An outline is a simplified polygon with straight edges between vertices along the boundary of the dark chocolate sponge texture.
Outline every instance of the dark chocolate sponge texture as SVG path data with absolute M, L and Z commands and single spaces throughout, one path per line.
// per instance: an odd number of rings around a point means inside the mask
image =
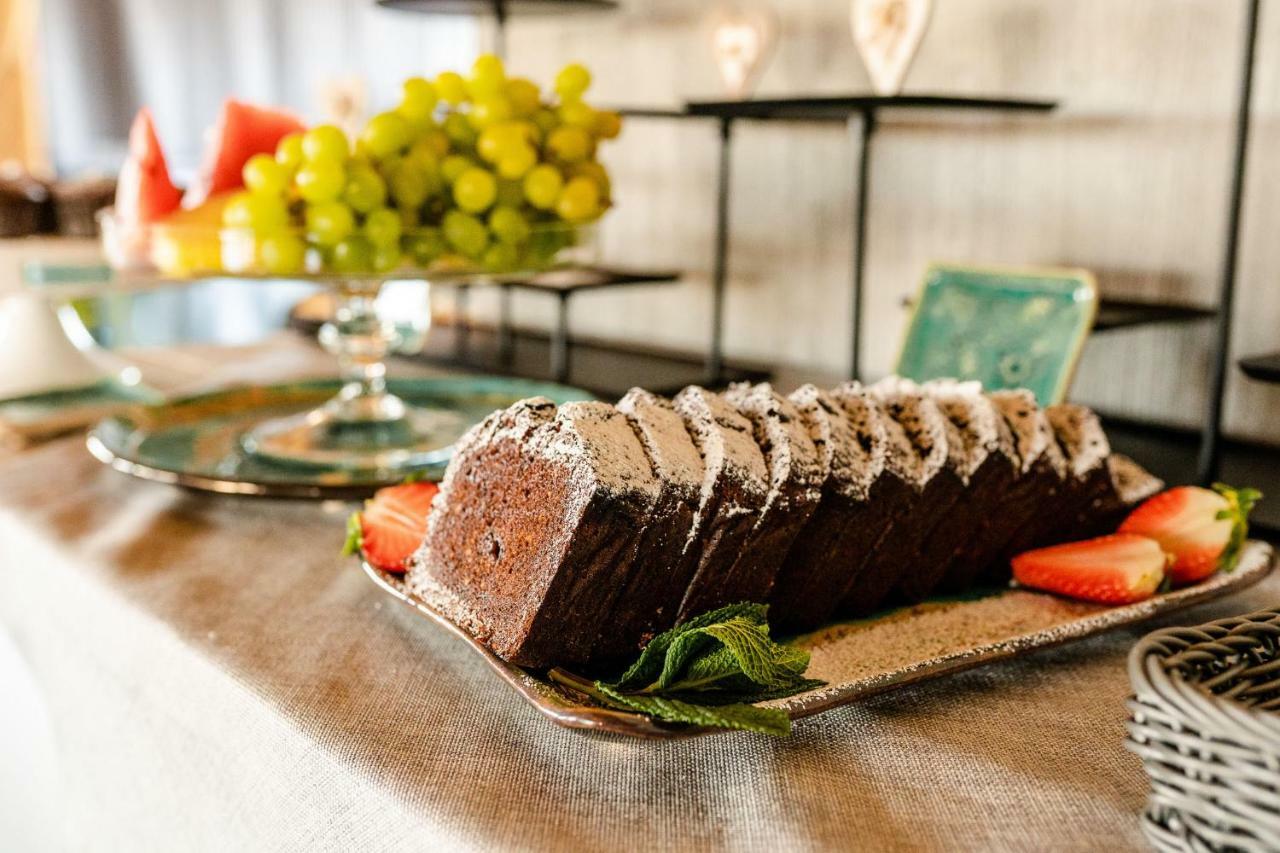
M 459 441 L 409 576 L 410 588 L 506 660 L 530 667 L 598 665 L 631 657 L 651 636 L 695 615 L 738 600 L 768 601 L 774 626 L 787 632 L 813 629 L 834 619 L 1008 578 L 1008 557 L 1027 548 L 1113 531 L 1126 512 L 1164 485 L 1125 457 L 1112 454 L 1097 416 L 1079 405 L 1038 406 L 1028 391 L 983 392 L 976 384 L 944 381 L 919 384 L 893 377 L 869 387 L 849 382 L 829 392 L 807 385 L 784 397 L 767 385 L 737 385 L 721 395 L 692 385 L 671 400 L 634 388 L 618 404 L 576 403 L 559 406 L 538 397 L 493 414 Z

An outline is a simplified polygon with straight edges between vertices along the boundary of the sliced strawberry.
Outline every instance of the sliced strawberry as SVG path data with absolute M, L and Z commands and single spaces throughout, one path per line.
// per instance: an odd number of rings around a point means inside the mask
M 1080 599 L 1109 604 L 1121 604 L 1143 600 L 1153 595 L 1163 580 L 1167 556 L 1156 541 L 1143 536 L 1123 533 L 1029 551 L 1014 557 L 1012 563 L 1014 577 L 1020 585 Z
M 409 559 L 421 544 L 426 534 L 428 517 L 433 499 L 439 490 L 437 484 L 429 482 L 413 482 L 381 489 L 367 502 L 363 511 L 355 513 L 348 519 L 348 537 L 343 550 L 344 554 L 355 554 L 358 550 L 371 565 L 389 572 L 403 572 L 407 570 Z
M 1156 540 L 1174 559 L 1167 573 L 1175 586 L 1198 582 L 1221 568 L 1228 571 L 1233 568 L 1247 534 L 1248 515 L 1261 494 L 1253 489 L 1237 490 L 1218 484 L 1214 491 L 1194 486 L 1175 487 L 1152 497 L 1135 509 L 1120 526 L 1119 532 L 1139 534 Z

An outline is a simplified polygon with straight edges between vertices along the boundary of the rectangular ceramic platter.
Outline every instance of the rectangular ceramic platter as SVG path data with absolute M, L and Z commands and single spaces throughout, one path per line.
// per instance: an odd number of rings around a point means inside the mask
M 1246 544 L 1238 567 L 1229 574 L 1220 573 L 1195 586 L 1161 594 L 1140 603 L 1109 607 L 1021 589 L 999 590 L 983 596 L 939 600 L 885 612 L 863 620 L 837 624 L 792 640 L 812 653 L 808 676 L 828 682 L 824 687 L 765 704 L 785 710 L 792 719 L 805 717 L 898 687 L 1141 622 L 1155 616 L 1227 595 L 1259 582 L 1273 569 L 1274 555 L 1270 545 L 1252 540 Z M 365 571 L 384 590 L 466 641 L 516 692 L 552 721 L 566 727 L 653 738 L 675 738 L 712 733 L 720 730 L 656 723 L 645 716 L 602 708 L 580 693 L 560 686 L 540 674 L 504 662 L 422 600 L 406 592 L 399 578 L 365 566 Z

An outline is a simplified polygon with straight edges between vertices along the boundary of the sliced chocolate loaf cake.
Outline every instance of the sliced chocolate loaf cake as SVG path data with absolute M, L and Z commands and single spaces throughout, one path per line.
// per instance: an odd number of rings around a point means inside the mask
M 490 417 L 459 442 L 432 510 L 427 535 L 410 571 L 410 588 L 506 660 L 531 667 L 586 663 L 632 652 L 640 637 L 622 635 L 610 621 L 615 599 L 621 594 L 661 491 L 640 441 L 625 416 L 604 403 L 570 403 L 557 410 L 548 400 L 535 398 Z
M 1013 533 L 1006 518 L 991 509 L 1000 504 L 1019 476 L 1019 458 L 1011 430 L 995 404 L 984 394 L 980 383 L 937 380 L 925 384 L 924 388 L 953 426 L 964 449 L 960 472 L 966 483 L 966 493 L 954 516 L 945 523 L 950 529 L 944 538 L 957 540 L 960 545 L 945 568 L 939 589 L 956 592 L 969 586 L 982 568 L 998 556 L 1003 542 Z
M 1115 532 L 1129 513 L 1141 503 L 1164 489 L 1165 485 L 1163 481 L 1152 475 L 1127 456 L 1113 453 L 1106 460 L 1107 484 L 1105 492 L 1092 503 L 1078 518 L 1073 538 L 1090 538 Z
M 903 514 L 911 523 L 894 524 L 842 605 L 851 613 L 866 613 L 882 605 L 891 593 L 911 601 L 925 597 L 938 582 L 958 544 L 954 539 L 935 538 L 934 531 L 945 521 L 964 492 L 965 484 L 958 471 L 960 452 L 954 427 L 919 385 L 909 380 L 890 376 L 868 389 L 885 412 L 889 452 L 886 466 L 914 489 L 914 498 Z M 862 386 L 848 382 L 833 391 L 838 400 L 861 392 Z
M 1014 438 L 1020 461 L 1019 476 L 1002 501 L 992 511 L 1006 518 L 1009 534 L 998 549 L 998 556 L 980 570 L 987 580 L 1002 581 L 1008 579 L 1010 558 L 1032 547 L 1046 531 L 1054 527 L 1067 472 L 1067 464 L 1048 419 L 1030 391 L 1019 389 L 990 392 L 989 397 L 1004 417 Z
M 703 474 L 697 511 L 689 546 L 697 555 L 696 567 L 676 618 L 677 622 L 739 600 L 728 583 L 732 566 L 748 544 L 768 494 L 769 477 L 763 455 L 754 438 L 751 423 L 737 412 L 719 395 L 698 386 L 688 386 L 673 399 L 674 408 L 681 416 L 703 463 Z
M 808 384 L 789 395 L 818 450 L 824 478 L 819 505 L 794 542 L 779 573 L 771 598 L 770 620 L 784 631 L 808 630 L 830 621 L 846 592 L 852 588 L 893 523 L 914 500 L 914 490 L 895 473 L 886 470 L 889 440 L 881 407 L 865 390 L 846 389 L 841 399 Z
M 683 421 L 670 400 L 634 387 L 617 403 L 617 409 L 628 418 L 648 457 L 659 485 L 659 493 L 650 525 L 642 536 L 637 558 L 619 600 L 614 620 L 623 636 L 639 636 L 643 641 L 672 626 L 697 564 L 698 551 L 688 547 L 698 509 L 703 477 L 703 463 Z
M 1081 538 L 1079 534 L 1081 523 L 1089 514 L 1093 505 L 1111 491 L 1111 480 L 1107 460 L 1111 454 L 1110 445 L 1100 420 L 1092 410 L 1080 405 L 1063 403 L 1050 406 L 1044 410 L 1066 464 L 1056 523 L 1048 524 L 1036 545 L 1050 545 Z
M 740 383 L 731 387 L 722 397 L 751 423 L 754 437 L 763 455 L 769 478 L 767 494 L 748 545 L 737 557 L 726 580 L 727 596 L 734 601 L 765 602 L 791 545 L 818 505 L 824 478 L 818 451 L 796 407 L 767 384 Z

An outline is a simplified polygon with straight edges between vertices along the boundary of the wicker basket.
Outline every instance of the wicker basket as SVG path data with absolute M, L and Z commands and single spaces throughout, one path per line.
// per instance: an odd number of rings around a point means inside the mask
M 1280 611 L 1269 610 L 1189 628 L 1171 628 L 1154 632 L 1138 643 L 1129 656 L 1129 675 L 1136 694 L 1130 703 L 1128 748 L 1140 756 L 1153 785 L 1142 827 L 1152 846 L 1164 851 L 1280 851 Z

